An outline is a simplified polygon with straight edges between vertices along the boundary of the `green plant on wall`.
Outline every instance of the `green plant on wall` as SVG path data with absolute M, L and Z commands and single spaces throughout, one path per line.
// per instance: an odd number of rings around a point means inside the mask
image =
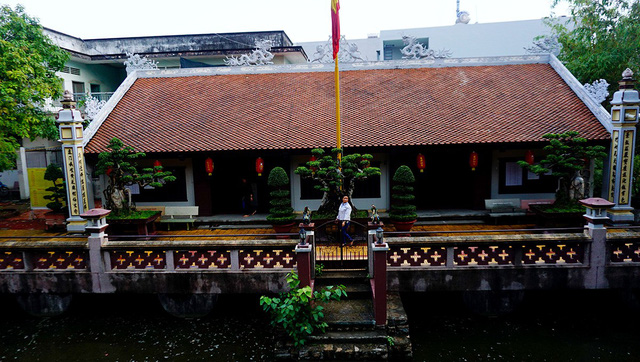
M 299 346 L 304 345 L 308 336 L 318 331 L 324 333 L 328 323 L 323 321 L 324 317 L 323 308 L 318 302 L 338 301 L 343 297 L 347 297 L 345 285 L 323 287 L 322 289 L 314 291 L 308 286 L 301 288 L 299 278 L 295 272 L 289 272 L 286 277 L 290 290 L 282 293 L 277 297 L 272 298 L 265 296 L 260 296 L 260 304 L 265 312 L 268 312 L 271 316 L 271 324 L 274 326 L 281 326 L 285 331 L 293 340 L 295 346 Z
M 176 179 L 171 173 L 163 170 L 162 166 L 155 166 L 152 168 L 143 168 L 139 170 L 136 160 L 147 156 L 142 152 L 136 152 L 132 146 L 125 146 L 123 142 L 117 138 L 113 138 L 107 146 L 109 150 L 99 154 L 96 169 L 97 174 L 103 174 L 107 176 L 109 182 L 104 191 L 105 203 L 106 208 L 112 210 L 112 214 L 119 216 L 125 216 L 130 215 L 134 210 L 134 206 L 131 200 L 129 189 L 126 186 L 137 184 L 141 189 L 147 186 L 156 187 L 162 187 L 164 182 L 170 182 Z
M 46 169 L 44 176 L 44 179 L 53 183 L 53 186 L 47 188 L 46 191 L 51 193 L 44 196 L 45 199 L 51 201 L 45 205 L 53 211 L 62 211 L 66 204 L 66 192 L 63 172 L 61 167 L 55 164 L 49 164 Z
M 563 133 L 551 133 L 543 135 L 549 142 L 543 149 L 547 153 L 544 157 L 538 164 L 530 165 L 525 161 L 517 161 L 520 166 L 538 175 L 548 174 L 549 173 L 559 178 L 558 188 L 556 192 L 556 200 L 554 204 L 554 208 L 564 208 L 571 209 L 574 205 L 578 204 L 577 198 L 585 196 L 577 192 L 572 192 L 572 186 L 577 177 L 581 177 L 581 172 L 588 167 L 588 161 L 606 157 L 605 147 L 597 145 L 588 147 L 586 138 L 579 137 L 579 133 L 575 131 L 568 131 Z
M 393 201 L 389 215 L 392 220 L 401 221 L 411 221 L 417 219 L 416 208 L 412 203 L 415 198 L 413 185 L 415 182 L 415 177 L 411 169 L 405 165 L 401 165 L 396 171 L 393 177 L 394 186 L 392 188 L 392 194 L 391 196 Z
M 271 213 L 267 216 L 267 220 L 273 223 L 282 225 L 289 224 L 294 220 L 293 208 L 291 206 L 289 186 L 290 180 L 285 170 L 281 167 L 275 167 L 270 171 L 267 182 L 268 186 L 270 186 L 272 190 L 270 193 L 271 198 L 270 203 L 271 207 L 269 211 Z
M 357 154 L 359 153 L 341 155 L 343 156 L 340 162 L 337 157 L 338 153 L 342 152 L 342 149 L 336 148 L 332 149 L 330 155 L 325 155 L 324 149 L 316 148 L 311 151 L 312 155 L 317 159 L 314 161 L 308 161 L 305 166 L 300 166 L 294 172 L 304 178 L 313 180 L 315 184 L 314 188 L 323 192 L 323 196 L 317 214 L 326 216 L 335 217 L 342 199 L 342 195 L 347 195 L 351 198 L 358 181 L 362 181 L 372 177 L 382 175 L 379 168 L 370 166 L 373 156 L 369 154 Z M 352 212 L 356 212 L 355 207 Z

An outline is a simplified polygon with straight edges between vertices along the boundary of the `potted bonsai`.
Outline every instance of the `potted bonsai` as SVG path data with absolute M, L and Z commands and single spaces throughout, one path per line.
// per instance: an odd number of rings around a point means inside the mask
M 568 131 L 556 134 L 550 133 L 542 136 L 550 142 L 543 149 L 546 153 L 545 157 L 537 164 L 531 165 L 525 161 L 517 161 L 520 166 L 538 175 L 549 174 L 558 177 L 558 188 L 555 195 L 556 201 L 550 205 L 538 205 L 532 206 L 532 210 L 542 219 L 544 224 L 548 224 L 545 220 L 550 220 L 556 227 L 562 224 L 561 218 L 568 219 L 564 224 L 570 225 L 583 223 L 582 216 L 585 208 L 577 201 L 589 196 L 585 195 L 588 186 L 583 177 L 583 171 L 587 169 L 590 161 L 606 157 L 604 146 L 588 146 L 585 138 L 579 137 L 579 133 L 574 131 Z
M 51 192 L 43 197 L 49 201 L 46 205 L 51 211 L 45 214 L 46 223 L 45 224 L 47 229 L 59 226 L 63 226 L 68 215 L 68 211 L 66 208 L 66 192 L 63 172 L 61 167 L 55 164 L 49 164 L 46 169 L 44 176 L 44 179 L 53 183 L 53 186 L 47 188 L 46 191 Z
M 155 187 L 162 187 L 165 182 L 175 181 L 175 177 L 169 171 L 164 171 L 162 165 L 139 169 L 136 160 L 147 155 L 142 152 L 137 152 L 132 146 L 125 146 L 123 142 L 117 138 L 113 138 L 106 147 L 110 150 L 99 154 L 96 169 L 98 175 L 105 174 L 108 179 L 108 184 L 104 190 L 104 207 L 112 211 L 108 218 L 109 224 L 132 225 L 137 226 L 138 233 L 146 233 L 146 225 L 151 224 L 161 213 L 157 211 L 136 211 L 135 206 L 131 198 L 131 194 L 127 186 L 138 185 L 141 189 L 148 186 Z
M 394 183 L 392 190 L 392 203 L 389 216 L 397 231 L 410 231 L 417 218 L 416 206 L 411 203 L 415 198 L 413 184 L 415 180 L 414 174 L 408 166 L 402 164 L 396 171 L 392 179 Z
M 380 168 L 371 166 L 372 154 L 343 154 L 339 161 L 337 155 L 342 153 L 342 149 L 338 148 L 331 149 L 331 154 L 325 154 L 324 149 L 316 148 L 311 151 L 312 156 L 305 166 L 298 167 L 295 171 L 301 178 L 314 180 L 314 188 L 323 192 L 322 201 L 317 211 L 313 213 L 314 219 L 335 219 L 343 195 L 348 195 L 351 201 L 357 182 L 381 175 Z M 352 204 L 352 218 L 367 217 L 366 211 L 359 212 Z
M 293 209 L 291 205 L 289 185 L 289 178 L 283 167 L 275 167 L 270 171 L 267 182 L 269 187 L 271 188 L 270 194 L 271 198 L 270 203 L 271 207 L 269 211 L 270 213 L 267 217 L 267 221 L 271 222 L 276 233 L 286 233 L 290 231 L 294 224 L 294 218 Z

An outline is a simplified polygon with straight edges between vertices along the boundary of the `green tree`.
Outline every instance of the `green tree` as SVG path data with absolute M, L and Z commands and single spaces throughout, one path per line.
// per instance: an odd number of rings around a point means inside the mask
M 549 140 L 549 144 L 543 148 L 546 152 L 545 156 L 538 164 L 530 165 L 525 161 L 517 161 L 520 166 L 536 174 L 541 175 L 551 172 L 552 175 L 559 177 L 559 184 L 556 193 L 556 200 L 554 204 L 558 207 L 570 207 L 578 203 L 576 199 L 571 197 L 571 191 L 572 183 L 576 177 L 580 176 L 581 171 L 587 168 L 590 160 L 602 158 L 606 157 L 605 147 L 597 145 L 588 147 L 586 138 L 579 137 L 579 133 L 574 131 L 569 131 L 563 133 L 555 134 L 551 133 L 543 135 L 543 138 Z M 574 197 L 579 196 L 575 193 Z
M 270 215 L 267 216 L 267 220 L 275 224 L 290 224 L 294 219 L 293 209 L 291 205 L 289 186 L 290 180 L 285 170 L 281 167 L 275 167 L 270 171 L 267 183 L 273 189 L 270 193 L 271 198 L 270 203 L 272 207 L 270 209 Z
M 568 1 L 572 18 L 552 18 L 549 22 L 554 33 L 563 47 L 558 57 L 581 83 L 590 83 L 599 79 L 605 79 L 611 85 L 617 85 L 622 73 L 626 68 L 630 68 L 635 74 L 639 74 L 640 68 L 640 1 L 636 0 L 554 0 L 553 7 L 563 1 Z
M 130 194 L 129 190 L 126 186 L 137 184 L 141 189 L 147 186 L 156 187 L 162 187 L 164 182 L 170 182 L 176 179 L 171 172 L 163 171 L 163 166 L 156 166 L 139 170 L 136 161 L 139 158 L 146 157 L 146 153 L 138 152 L 131 146 L 125 146 L 123 142 L 117 138 L 113 138 L 107 146 L 109 150 L 99 154 L 96 169 L 97 174 L 105 174 L 109 180 L 109 185 L 104 189 L 105 203 L 106 208 L 112 210 L 114 215 L 127 215 L 134 211 L 134 206 L 130 200 Z
M 50 201 L 46 206 L 53 211 L 58 211 L 62 210 L 66 203 L 66 191 L 63 171 L 61 167 L 55 164 L 49 164 L 44 175 L 44 179 L 52 182 L 54 185 L 45 190 L 51 193 L 43 197 Z M 60 183 L 57 182 L 61 179 Z
M 3 4 L 0 8 L 0 171 L 14 167 L 16 150 L 23 138 L 45 137 L 51 139 L 57 139 L 57 129 L 54 118 L 43 111 L 42 107 L 48 99 L 56 99 L 62 95 L 62 81 L 54 73 L 61 70 L 68 59 L 68 53 L 55 45 L 44 35 L 37 19 L 28 16 L 19 4 L 15 10 Z
M 307 162 L 305 166 L 298 167 L 294 172 L 304 178 L 311 179 L 316 183 L 313 187 L 323 192 L 323 197 L 317 213 L 324 216 L 337 214 L 343 193 L 351 198 L 357 181 L 361 181 L 381 174 L 380 169 L 376 167 L 370 167 L 373 156 L 369 154 L 360 154 L 356 153 L 347 155 L 343 155 L 341 161 L 338 161 L 337 154 L 342 152 L 342 149 L 336 148 L 332 149 L 331 155 L 325 155 L 325 150 L 317 148 L 311 151 L 316 160 Z
M 396 171 L 393 177 L 393 180 L 395 184 L 392 188 L 392 200 L 395 202 L 391 205 L 391 209 L 389 215 L 392 220 L 399 221 L 409 221 L 416 220 L 417 216 L 416 210 L 416 206 L 411 203 L 415 200 L 413 183 L 415 183 L 415 176 L 409 167 L 405 165 L 401 165 Z

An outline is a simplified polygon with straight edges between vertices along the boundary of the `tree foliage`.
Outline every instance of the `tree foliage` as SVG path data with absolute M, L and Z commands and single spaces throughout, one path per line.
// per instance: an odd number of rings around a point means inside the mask
M 636 0 L 567 0 L 570 6 L 571 18 L 552 18 L 550 22 L 553 33 L 558 36 L 558 41 L 563 45 L 559 58 L 581 83 L 590 83 L 599 79 L 605 79 L 609 84 L 614 85 L 621 79 L 622 72 L 627 68 L 632 69 L 636 75 L 640 69 L 640 2 Z M 553 6 L 557 5 L 562 0 L 554 0 Z
M 146 154 L 142 152 L 136 152 L 134 148 L 130 146 L 125 146 L 123 142 L 117 138 L 113 138 L 107 146 L 109 150 L 99 154 L 96 170 L 98 175 L 105 174 L 109 180 L 109 185 L 105 188 L 104 193 L 106 208 L 112 210 L 115 215 L 126 215 L 134 211 L 134 206 L 130 199 L 130 191 L 126 186 L 137 184 L 141 189 L 147 186 L 156 187 L 162 187 L 164 182 L 170 182 L 176 179 L 171 172 L 163 171 L 163 166 L 156 166 L 139 170 L 136 162 L 137 158 L 146 157 Z
M 540 175 L 549 173 L 560 178 L 558 188 L 556 192 L 556 202 L 557 206 L 569 205 L 577 202 L 571 196 L 571 185 L 573 180 L 580 175 L 582 171 L 588 167 L 590 160 L 606 157 L 605 147 L 597 145 L 588 147 L 586 138 L 579 137 L 579 133 L 574 131 L 568 131 L 556 134 L 550 133 L 542 136 L 550 142 L 542 149 L 547 152 L 545 156 L 538 164 L 530 165 L 525 161 L 517 161 L 520 166 L 536 174 Z
M 43 196 L 45 199 L 51 201 L 45 205 L 53 211 L 60 211 L 66 205 L 66 191 L 63 171 L 61 167 L 55 164 L 49 164 L 44 175 L 44 179 L 53 183 L 54 185 L 46 189 L 50 194 Z
M 392 199 L 393 201 L 389 215 L 392 220 L 399 221 L 411 221 L 417 219 L 416 206 L 411 203 L 415 199 L 413 183 L 415 182 L 415 176 L 409 167 L 405 165 L 401 165 L 396 171 L 393 177 L 394 185 L 392 188 Z
M 331 155 L 325 155 L 325 150 L 317 148 L 312 150 L 312 155 L 316 157 L 316 161 L 308 161 L 305 166 L 300 166 L 294 171 L 303 178 L 312 179 L 315 183 L 314 188 L 323 192 L 323 197 L 319 208 L 318 213 L 322 215 L 336 214 L 342 199 L 342 195 L 348 195 L 351 200 L 357 181 L 361 181 L 381 174 L 379 168 L 370 166 L 373 156 L 369 154 L 360 154 L 356 153 L 347 155 L 343 155 L 340 162 L 336 156 L 343 151 L 338 148 L 331 149 Z
M 22 138 L 30 138 L 43 137 L 56 140 L 58 134 L 55 120 L 41 108 L 48 99 L 56 99 L 62 95 L 62 81 L 54 74 L 62 69 L 69 56 L 65 51 L 53 44 L 51 40 L 43 34 L 38 20 L 25 14 L 23 7 L 18 5 L 15 10 L 4 4 L 0 9 L 0 171 L 14 167 L 15 153 Z
M 290 181 L 286 171 L 281 167 L 275 167 L 270 172 L 268 177 L 267 184 L 273 189 L 270 193 L 271 198 L 270 202 L 271 206 L 270 210 L 270 215 L 267 216 L 267 220 L 275 224 L 290 224 L 294 219 L 293 209 L 291 205 L 289 185 Z
M 291 272 L 286 275 L 286 280 L 289 285 L 290 291 L 281 293 L 279 297 L 272 298 L 265 296 L 261 296 L 260 303 L 264 311 L 270 313 L 271 317 L 271 325 L 276 326 L 281 325 L 285 331 L 294 341 L 294 346 L 299 346 L 304 345 L 307 337 L 317 331 L 324 333 L 328 323 L 323 321 L 324 315 L 322 306 L 316 303 L 321 302 L 339 301 L 343 297 L 347 296 L 345 285 L 323 287 L 322 289 L 314 291 L 308 286 L 301 288 L 299 278 L 295 272 Z

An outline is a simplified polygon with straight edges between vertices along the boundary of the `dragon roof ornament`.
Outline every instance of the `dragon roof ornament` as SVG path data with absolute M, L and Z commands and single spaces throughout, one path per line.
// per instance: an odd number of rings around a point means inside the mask
M 365 62 L 366 60 L 362 58 L 361 54 L 358 48 L 357 44 L 348 42 L 343 34 L 340 39 L 340 47 L 338 55 L 339 62 L 344 63 Z M 332 36 L 328 40 L 325 44 L 316 46 L 316 51 L 308 62 L 312 63 L 316 62 L 319 63 L 329 63 L 333 62 L 332 55 Z
M 270 51 L 272 47 L 272 41 L 264 39 L 262 40 L 255 40 L 255 49 L 249 54 L 244 54 L 237 57 L 236 56 L 226 57 L 224 63 L 229 66 L 240 66 L 263 65 L 268 65 L 273 64 L 272 60 L 274 56 Z
M 141 56 L 138 54 L 127 52 L 125 53 L 128 59 L 123 62 L 126 67 L 127 76 L 131 73 L 136 70 L 151 70 L 158 69 L 156 61 L 150 60 L 145 56 Z
M 421 43 L 418 42 L 416 37 L 404 35 L 402 39 L 405 45 L 401 50 L 400 50 L 403 56 L 403 59 L 443 59 L 452 57 L 452 53 L 449 49 L 435 50 L 429 49 Z

